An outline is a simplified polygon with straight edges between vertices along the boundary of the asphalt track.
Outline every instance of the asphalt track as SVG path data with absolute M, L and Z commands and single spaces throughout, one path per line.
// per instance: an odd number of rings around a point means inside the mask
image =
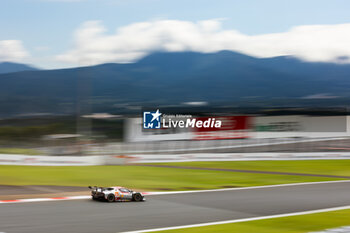
M 58 201 L 48 202 L 0 204 L 0 232 L 12 233 L 21 232 L 39 233 L 56 232 L 117 232 L 183 225 L 254 217 L 312 210 L 350 205 L 350 182 L 334 182 L 329 183 L 273 187 L 253 189 L 246 189 L 212 192 L 205 192 L 161 195 L 148 196 L 146 202 L 138 203 L 129 202 L 121 203 L 107 203 L 88 200 Z

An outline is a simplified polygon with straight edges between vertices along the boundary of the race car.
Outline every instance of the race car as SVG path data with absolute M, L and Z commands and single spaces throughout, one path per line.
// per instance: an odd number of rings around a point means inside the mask
M 122 201 L 137 201 L 135 202 L 141 201 L 145 201 L 145 197 L 142 193 L 133 191 L 128 189 L 124 187 L 101 187 L 93 186 L 95 187 L 88 186 L 91 190 L 91 195 L 93 200 L 105 200 L 109 202 Z

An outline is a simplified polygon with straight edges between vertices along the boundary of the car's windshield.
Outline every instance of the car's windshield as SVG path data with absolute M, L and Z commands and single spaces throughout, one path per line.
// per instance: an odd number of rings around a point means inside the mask
M 119 191 L 124 192 L 131 192 L 129 190 L 125 188 L 121 188 L 120 190 L 119 188 Z

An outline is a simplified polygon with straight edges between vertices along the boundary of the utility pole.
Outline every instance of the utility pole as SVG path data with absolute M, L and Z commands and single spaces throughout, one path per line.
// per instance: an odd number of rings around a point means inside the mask
M 85 68 L 81 68 L 81 69 L 77 74 L 77 100 L 76 123 L 77 121 L 76 127 L 76 131 L 79 136 L 77 139 L 77 144 L 83 147 L 85 143 L 91 140 L 92 129 L 91 131 L 92 125 L 91 118 L 87 117 L 84 117 L 84 115 L 91 115 L 91 75 Z

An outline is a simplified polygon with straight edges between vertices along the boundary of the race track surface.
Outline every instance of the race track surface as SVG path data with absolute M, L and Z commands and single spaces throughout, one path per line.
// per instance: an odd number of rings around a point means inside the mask
M 225 191 L 160 195 L 148 196 L 146 202 L 136 203 L 131 202 L 119 203 L 109 203 L 86 200 L 61 201 L 5 204 L 0 204 L 0 232 L 13 233 L 28 232 L 33 233 L 66 232 L 94 232 L 105 233 L 118 232 L 163 227 L 236 219 L 294 212 L 350 205 L 350 182 L 340 182 L 338 183 L 315 184 L 254 189 L 249 189 Z

